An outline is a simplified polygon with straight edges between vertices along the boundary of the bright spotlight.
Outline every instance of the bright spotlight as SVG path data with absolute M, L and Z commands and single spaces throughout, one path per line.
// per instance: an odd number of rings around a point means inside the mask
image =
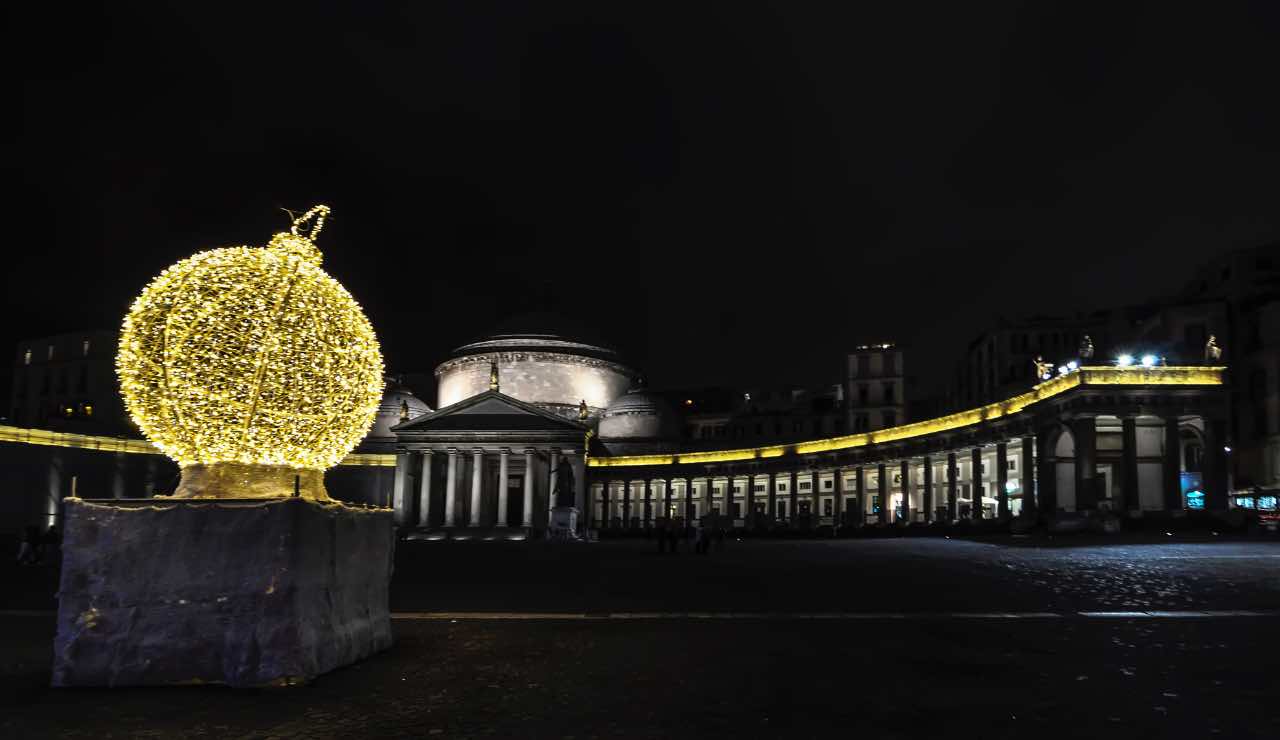
M 1073 360 L 1069 362 L 1068 361 L 1067 366 L 1068 370 L 1076 370 L 1079 366 L 1077 361 Z
M 1130 366 L 1133 364 L 1134 360 L 1133 356 L 1128 354 L 1123 354 L 1117 358 L 1117 365 L 1124 367 Z
M 1146 354 L 1141 359 L 1141 363 L 1143 367 L 1147 367 L 1149 368 L 1155 365 L 1157 360 L 1156 356 L 1150 354 Z
M 1068 367 L 1064 365 L 1065 366 L 1058 366 L 1057 371 L 1059 375 L 1065 375 L 1069 371 Z

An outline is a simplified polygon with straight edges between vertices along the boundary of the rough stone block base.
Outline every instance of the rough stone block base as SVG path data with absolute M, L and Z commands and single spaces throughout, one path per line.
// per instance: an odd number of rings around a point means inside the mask
M 392 512 L 298 499 L 90 501 L 68 498 L 52 683 L 56 686 L 100 686 L 223 683 L 239 687 L 301 682 L 389 647 L 392 643 L 388 594 L 394 547 Z

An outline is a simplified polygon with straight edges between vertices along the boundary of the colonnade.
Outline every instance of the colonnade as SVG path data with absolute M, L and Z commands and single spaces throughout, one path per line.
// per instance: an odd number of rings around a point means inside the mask
M 802 527 L 875 523 L 952 521 L 1068 512 L 1107 508 L 1136 516 L 1142 511 L 1183 509 L 1185 488 L 1196 485 L 1206 493 L 1208 508 L 1226 508 L 1225 461 L 1211 424 L 1201 417 L 1132 414 L 1082 415 L 1017 436 L 967 444 L 957 438 L 947 440 L 918 455 L 893 455 L 904 450 L 861 451 L 853 455 L 815 454 L 716 464 L 592 468 L 592 515 L 608 528 L 644 528 L 670 517 L 692 523 L 711 513 L 727 516 L 735 527 Z M 1206 454 L 1203 468 L 1184 459 L 1185 438 L 1195 438 Z

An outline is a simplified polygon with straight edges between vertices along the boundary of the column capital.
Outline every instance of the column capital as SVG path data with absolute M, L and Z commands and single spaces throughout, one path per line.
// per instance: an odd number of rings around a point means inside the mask
M 503 447 L 499 449 L 501 456 L 507 456 L 511 454 L 511 449 L 508 447 Z
M 455 456 L 457 455 L 459 451 L 457 447 L 448 447 L 447 450 L 447 454 Z

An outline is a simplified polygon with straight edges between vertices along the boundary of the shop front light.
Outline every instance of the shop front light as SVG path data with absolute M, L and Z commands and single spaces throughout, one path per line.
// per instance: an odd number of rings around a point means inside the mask
M 1128 354 L 1121 354 L 1117 359 L 1117 364 L 1122 367 L 1127 367 L 1132 365 L 1134 361 L 1133 356 Z
M 1141 361 L 1142 366 L 1147 368 L 1154 367 L 1157 361 L 1156 356 L 1149 354 L 1142 356 Z

